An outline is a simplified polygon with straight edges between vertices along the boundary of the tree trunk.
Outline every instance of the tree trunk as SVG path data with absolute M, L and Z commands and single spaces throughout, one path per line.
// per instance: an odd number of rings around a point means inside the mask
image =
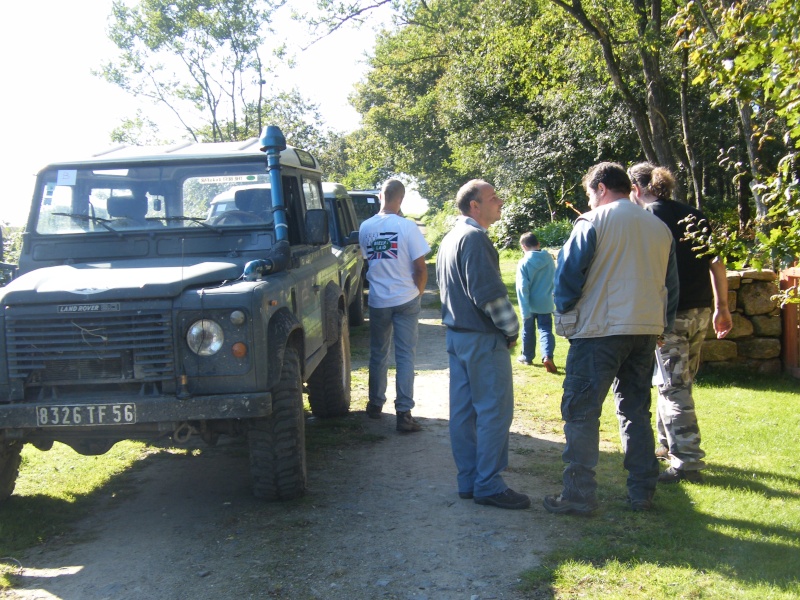
M 703 194 L 697 162 L 691 141 L 689 131 L 688 106 L 688 52 L 685 48 L 682 50 L 681 63 L 681 82 L 680 87 L 681 117 L 683 136 L 683 141 L 688 163 L 688 169 L 689 177 L 694 189 L 695 205 L 698 209 L 702 209 L 703 198 Z
M 759 181 L 757 149 L 753 137 L 752 112 L 752 106 L 748 103 L 741 100 L 737 102 L 743 129 L 742 132 L 749 161 L 751 174 L 753 183 Z M 761 218 L 765 217 L 767 213 L 767 209 L 761 199 L 760 195 L 753 185 L 749 186 L 755 202 L 757 217 Z
M 654 146 L 649 120 L 646 112 L 634 96 L 624 78 L 609 35 L 598 20 L 590 20 L 583 8 L 580 0 L 573 0 L 572 5 L 560 0 L 550 0 L 556 5 L 573 17 L 590 36 L 597 40 L 600 45 L 609 75 L 615 87 L 622 97 L 638 135 L 646 160 L 658 164 L 662 164 Z

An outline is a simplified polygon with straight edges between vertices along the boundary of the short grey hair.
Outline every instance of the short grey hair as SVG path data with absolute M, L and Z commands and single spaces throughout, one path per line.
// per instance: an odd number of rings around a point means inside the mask
M 462 186 L 457 193 L 455 201 L 457 207 L 463 215 L 468 215 L 470 211 L 470 205 L 473 200 L 476 200 L 480 193 L 481 188 L 485 185 L 490 185 L 485 180 L 477 179 L 473 179 Z

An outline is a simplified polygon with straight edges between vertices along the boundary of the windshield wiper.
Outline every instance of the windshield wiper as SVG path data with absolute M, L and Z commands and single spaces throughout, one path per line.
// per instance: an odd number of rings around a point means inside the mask
M 91 222 L 94 224 L 98 224 L 107 230 L 122 237 L 122 235 L 119 231 L 108 224 L 109 220 L 91 215 L 79 213 L 71 213 L 53 212 L 52 215 L 57 216 L 63 216 Z
M 195 223 L 200 225 L 213 231 L 217 233 L 222 233 L 222 230 L 219 228 L 209 224 L 206 219 L 198 217 L 180 216 L 166 216 L 160 218 L 168 222 L 174 221 L 183 222 L 187 221 Z

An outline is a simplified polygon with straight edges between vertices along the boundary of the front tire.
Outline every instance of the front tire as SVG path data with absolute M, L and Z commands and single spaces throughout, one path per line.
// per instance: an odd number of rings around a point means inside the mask
M 0 444 L 0 503 L 5 501 L 14 491 L 21 461 L 21 451 L 24 444 L 15 442 Z
M 322 418 L 327 418 L 344 416 L 349 412 L 351 397 L 350 343 L 349 332 L 349 327 L 346 314 L 340 310 L 338 328 L 339 335 L 337 341 L 328 348 L 327 353 L 308 381 L 309 401 L 313 415 Z
M 306 461 L 301 371 L 298 351 L 293 347 L 286 347 L 284 354 L 279 383 L 273 391 L 272 412 L 271 417 L 251 419 L 247 433 L 250 456 L 250 467 L 254 495 L 258 498 L 271 501 L 295 499 L 304 495 L 306 488 Z

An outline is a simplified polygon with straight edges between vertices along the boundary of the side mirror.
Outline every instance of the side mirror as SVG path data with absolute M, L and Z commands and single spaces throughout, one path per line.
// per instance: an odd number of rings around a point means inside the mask
M 322 209 L 310 209 L 306 212 L 305 219 L 306 240 L 309 244 L 316 245 L 322 245 L 330 243 L 330 233 L 328 225 L 328 215 L 326 210 Z
M 352 231 L 347 237 L 345 240 L 345 246 L 358 244 L 359 242 L 359 232 L 357 231 Z

